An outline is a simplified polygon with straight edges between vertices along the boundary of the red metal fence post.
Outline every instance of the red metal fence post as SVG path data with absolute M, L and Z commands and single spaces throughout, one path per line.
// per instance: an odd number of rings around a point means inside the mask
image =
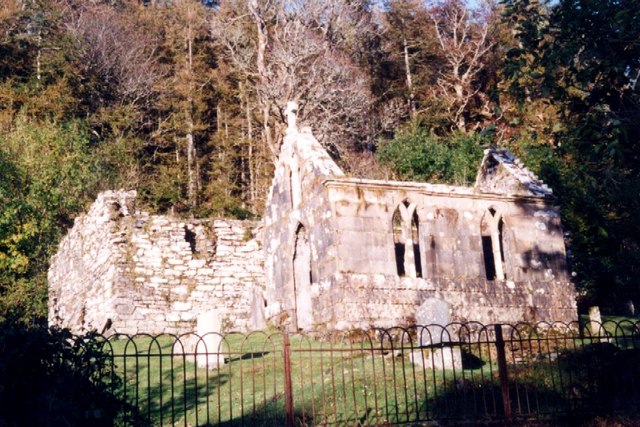
M 284 367 L 285 406 L 286 418 L 286 427 L 294 427 L 294 421 L 293 398 L 290 351 L 290 343 L 288 334 L 285 330 L 284 335 L 284 347 L 283 345 Z
M 496 342 L 499 376 L 504 412 L 504 416 L 507 420 L 511 420 L 512 416 L 509 388 L 508 372 L 507 367 L 505 349 L 505 344 L 502 333 L 502 324 L 496 324 L 495 327 Z

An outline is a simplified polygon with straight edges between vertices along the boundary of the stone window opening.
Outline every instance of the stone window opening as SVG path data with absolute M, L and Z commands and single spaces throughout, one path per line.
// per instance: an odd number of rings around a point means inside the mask
M 405 200 L 398 207 L 395 211 L 392 218 L 392 222 L 394 245 L 397 273 L 401 277 L 422 277 L 422 271 L 420 251 L 420 244 L 419 221 L 416 211 L 416 205 Z
M 184 228 L 185 235 L 184 236 L 185 241 L 189 243 L 190 249 L 193 254 L 197 253 L 198 252 L 197 247 L 197 237 L 195 232 L 191 230 L 186 226 Z
M 217 240 L 215 230 L 212 225 L 206 224 L 186 224 L 183 229 L 184 233 L 184 241 L 188 243 L 192 256 L 201 259 L 212 259 L 216 253 Z
M 483 218 L 481 225 L 482 248 L 486 277 L 487 280 L 506 280 L 505 263 L 504 236 L 504 229 L 505 225 L 501 215 L 500 216 L 494 208 L 489 208 Z
M 308 232 L 303 224 L 299 224 L 296 232 L 293 257 L 293 277 L 294 305 L 296 325 L 297 329 L 308 330 L 313 324 L 313 320 L 311 290 L 312 277 L 311 258 L 311 249 Z

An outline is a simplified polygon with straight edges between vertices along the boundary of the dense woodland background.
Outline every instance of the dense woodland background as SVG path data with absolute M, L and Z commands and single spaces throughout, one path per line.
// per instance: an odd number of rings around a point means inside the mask
M 0 319 L 39 324 L 46 318 L 46 269 L 61 237 L 100 190 L 118 188 L 137 189 L 147 209 L 187 216 L 260 217 L 284 128 L 283 108 L 289 99 L 300 102 L 300 120 L 309 126 L 349 175 L 465 184 L 474 180 L 483 148 L 494 145 L 508 147 L 553 188 L 563 212 L 571 263 L 583 305 L 596 303 L 615 311 L 626 299 L 640 297 L 640 84 L 640 15 L 636 0 L 559 0 L 549 4 L 533 0 L 507 0 L 468 7 L 463 1 L 369 0 L 161 0 L 141 2 L 130 0 L 0 0 Z

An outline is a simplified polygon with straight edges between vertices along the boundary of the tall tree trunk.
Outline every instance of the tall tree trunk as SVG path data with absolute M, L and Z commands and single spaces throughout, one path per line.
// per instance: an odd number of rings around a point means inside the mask
M 196 177 L 197 173 L 196 158 L 196 152 L 192 132 L 189 132 L 186 136 L 187 172 L 187 189 L 189 205 L 194 208 L 197 207 L 197 181 Z
M 249 173 L 249 200 L 252 208 L 254 204 L 256 196 L 255 167 L 253 148 L 253 124 L 252 122 L 250 105 L 248 93 L 248 85 L 246 85 L 244 94 L 245 102 L 245 113 L 247 128 L 248 151 Z
M 193 94 L 194 90 L 193 61 L 193 38 L 191 9 L 189 9 L 187 18 L 188 22 L 185 41 L 186 41 L 187 55 L 186 61 L 188 84 L 188 90 L 186 112 L 187 129 L 186 140 L 187 164 L 187 189 L 188 203 L 192 208 L 196 208 L 198 203 L 197 198 L 198 189 L 197 154 L 194 138 L 194 107 Z
M 41 78 L 41 55 L 42 49 L 38 46 L 36 57 L 36 79 L 38 83 L 40 82 Z
M 412 118 L 415 118 L 416 114 L 415 97 L 411 71 L 410 65 L 410 61 L 408 48 L 408 44 L 407 40 L 405 36 L 403 36 L 403 49 L 405 69 L 406 78 L 406 82 L 409 95 L 410 113 Z
M 258 92 L 259 102 L 262 112 L 262 134 L 263 141 L 270 151 L 272 155 L 272 160 L 275 164 L 277 161 L 279 150 L 277 143 L 274 139 L 269 119 L 269 115 L 271 106 L 266 96 L 262 93 L 268 84 L 266 68 L 265 55 L 268 43 L 268 38 L 266 25 L 258 9 L 257 0 L 250 0 L 249 7 L 253 15 L 255 20 L 258 40 L 256 60 L 256 64 L 259 78 L 259 87 Z

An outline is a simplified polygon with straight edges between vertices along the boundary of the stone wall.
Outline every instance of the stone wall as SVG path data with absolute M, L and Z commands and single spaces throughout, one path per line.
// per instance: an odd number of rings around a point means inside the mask
M 264 264 L 267 280 L 267 316 L 273 319 L 275 323 L 290 321 L 296 314 L 296 307 L 309 305 L 308 297 L 298 301 L 296 296 L 309 295 L 314 280 L 283 281 L 281 277 L 290 277 L 294 275 L 295 264 L 302 262 L 314 266 L 310 275 L 308 266 L 306 270 L 307 280 L 311 275 L 316 281 L 323 277 L 329 278 L 335 270 L 336 260 L 335 248 L 332 241 L 333 233 L 327 233 L 332 228 L 330 203 L 323 191 L 325 176 L 343 176 L 342 172 L 315 139 L 308 128 L 301 131 L 289 130 L 282 146 L 272 185 L 270 189 L 264 222 L 265 226 L 264 234 L 265 250 L 270 262 Z M 302 236 L 315 242 L 304 261 L 294 255 L 296 243 Z M 313 324 L 313 311 L 307 306 L 307 320 Z M 305 158 L 313 158 L 314 162 L 304 162 Z
M 265 219 L 265 244 L 267 275 L 268 316 L 277 324 L 283 324 L 293 329 L 385 327 L 416 322 L 416 310 L 427 299 L 436 298 L 447 302 L 453 321 L 507 322 L 571 321 L 576 319 L 575 290 L 567 274 L 566 256 L 559 211 L 551 190 L 505 149 L 486 150 L 474 187 L 449 186 L 425 183 L 351 179 L 346 177 L 310 132 L 290 126 L 284 139 L 269 197 Z
M 195 330 L 195 321 L 199 314 L 215 308 L 220 314 L 224 331 L 261 328 L 259 310 L 263 308 L 264 268 L 263 255 L 259 240 L 260 226 L 258 222 L 226 220 L 185 220 L 153 215 L 135 210 L 135 192 L 106 192 L 100 194 L 88 213 L 79 217 L 70 232 L 62 241 L 49 271 L 49 318 L 51 323 L 79 332 L 95 329 L 100 331 L 109 319 L 112 331 L 127 333 L 183 333 Z
M 337 275 L 333 283 L 340 292 L 334 294 L 331 301 L 325 302 L 325 306 L 332 307 L 331 313 L 326 313 L 324 326 L 334 329 L 368 328 L 372 326 L 383 327 L 415 324 L 417 308 L 427 299 L 434 298 L 447 302 L 451 310 L 451 320 L 455 322 L 476 321 L 484 324 L 549 321 L 561 321 L 568 322 L 577 320 L 576 307 L 570 302 L 575 296 L 570 283 L 562 282 L 550 282 L 544 285 L 534 282 L 492 282 L 481 279 L 446 279 L 432 280 L 416 278 L 400 278 L 390 275 Z M 319 320 L 322 314 L 316 316 Z
M 548 320 L 571 321 L 576 319 L 575 294 L 567 275 L 565 250 L 559 214 L 556 207 L 538 198 L 517 198 L 501 195 L 478 195 L 464 188 L 432 185 L 339 179 L 325 182 L 335 227 L 324 228 L 326 234 L 336 233 L 326 240 L 334 242 L 338 269 L 335 274 L 313 286 L 314 319 L 330 328 L 345 328 L 410 324 L 415 321 L 416 308 L 427 298 L 439 298 L 450 304 L 454 321 L 474 320 L 486 323 Z M 404 201 L 414 203 L 417 226 L 416 256 L 421 269 L 414 277 L 399 274 L 393 235 L 393 209 Z M 504 221 L 502 240 L 504 256 L 504 279 L 487 279 L 482 237 L 482 222 L 489 209 L 493 209 Z

